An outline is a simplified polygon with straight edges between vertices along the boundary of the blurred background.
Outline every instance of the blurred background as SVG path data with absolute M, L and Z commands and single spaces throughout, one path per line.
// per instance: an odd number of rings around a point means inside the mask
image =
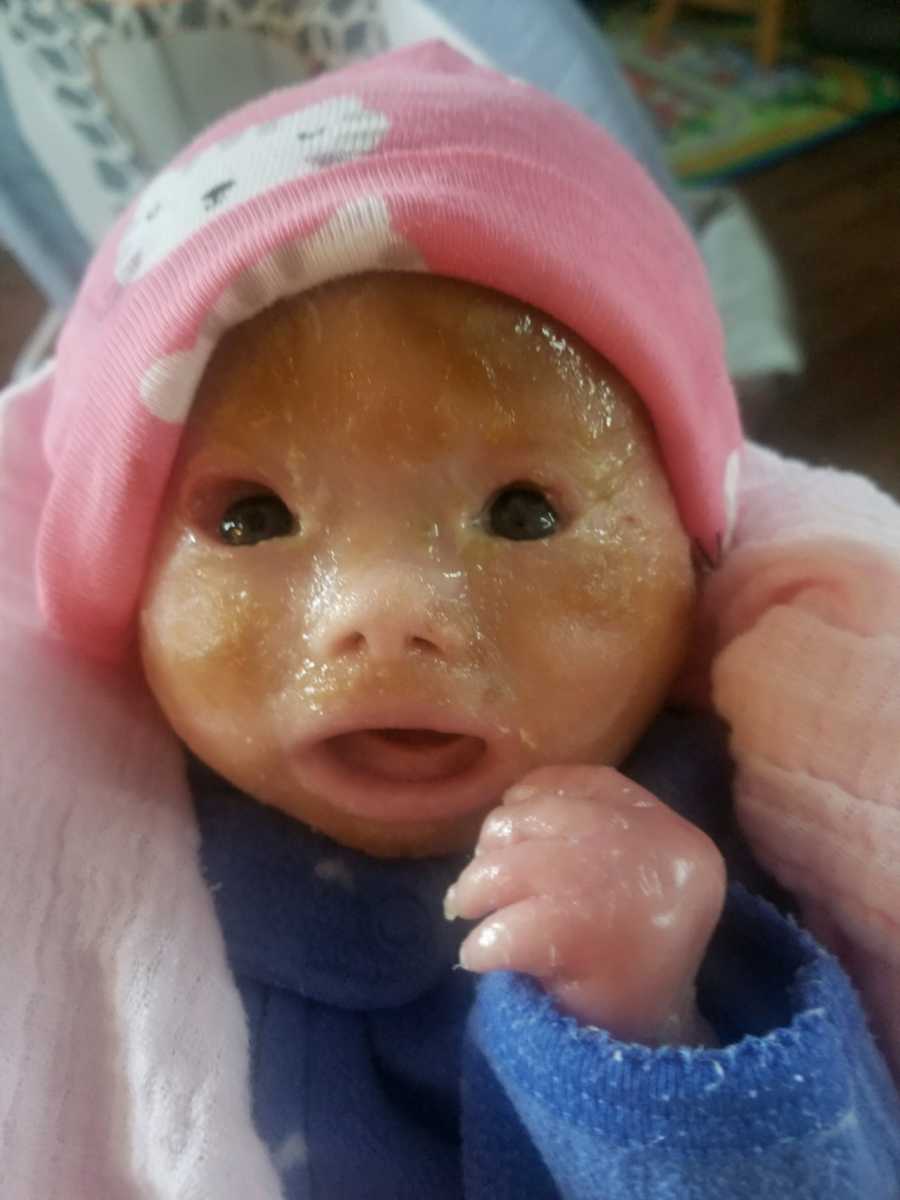
M 137 188 L 201 128 L 227 108 L 268 90 L 420 38 L 442 37 L 471 55 L 554 92 L 609 129 L 651 172 L 690 225 L 709 268 L 727 337 L 729 361 L 750 435 L 790 454 L 863 472 L 900 498 L 900 0 L 392 0 L 0 0 L 0 385 L 31 370 L 47 355 L 94 246 Z

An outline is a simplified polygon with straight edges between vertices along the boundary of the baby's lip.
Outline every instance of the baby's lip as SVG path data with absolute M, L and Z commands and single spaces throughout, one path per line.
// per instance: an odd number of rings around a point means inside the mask
M 297 745 L 292 759 L 299 784 L 346 811 L 373 819 L 387 821 L 432 821 L 461 815 L 487 805 L 502 791 L 504 771 L 496 730 L 483 722 L 424 704 L 399 707 L 386 706 L 350 712 L 338 719 L 320 723 Z
M 389 782 L 400 783 L 432 781 L 447 779 L 464 771 L 484 752 L 485 744 L 483 739 L 457 732 L 443 732 L 415 727 L 409 728 L 393 726 L 359 729 L 329 738 L 325 743 L 326 749 L 337 761 L 358 772 L 365 772 Z

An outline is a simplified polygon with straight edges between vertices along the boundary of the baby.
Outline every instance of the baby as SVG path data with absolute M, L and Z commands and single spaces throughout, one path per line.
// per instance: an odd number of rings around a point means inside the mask
M 431 856 L 478 849 L 447 900 L 448 915 L 476 917 L 501 907 L 462 947 L 462 963 L 478 971 L 510 966 L 544 978 L 569 1011 L 631 1040 L 694 1040 L 693 976 L 722 905 L 724 870 L 709 839 L 616 773 L 578 765 L 620 763 L 659 709 L 684 656 L 696 597 L 690 552 L 647 424 L 628 385 L 540 313 L 470 285 L 430 277 L 397 274 L 353 277 L 271 308 L 224 337 L 203 378 L 168 491 L 141 618 L 147 678 L 174 730 L 201 759 L 245 791 L 350 847 L 380 856 Z M 505 792 L 506 804 L 483 822 Z
M 765 757 L 776 739 L 757 710 L 769 680 L 786 695 L 794 680 L 770 652 L 763 684 L 740 694 L 767 643 L 747 640 L 780 604 L 869 640 L 886 631 L 898 577 L 878 526 L 891 503 L 828 475 L 850 519 L 828 526 L 856 572 L 881 569 L 879 599 L 854 607 L 830 598 L 804 498 L 822 512 L 813 473 L 743 448 L 708 290 L 687 233 L 636 166 L 590 123 L 533 90 L 429 45 L 269 96 L 219 123 L 147 189 L 100 250 L 63 337 L 57 365 L 10 397 L 1 475 L 9 533 L 2 584 L 14 637 L 1 640 L 3 856 L 2 1163 L 10 1197 L 522 1198 L 757 1196 L 779 1186 L 802 1198 L 895 1197 L 900 1189 L 900 1105 L 855 993 L 839 963 L 783 911 L 796 901 L 752 865 L 731 825 L 731 771 L 717 719 L 666 702 L 708 703 L 710 674 L 738 756 L 737 813 L 765 865 L 800 894 L 803 915 L 856 972 L 877 1015 L 893 940 L 848 885 L 846 906 L 827 901 L 842 864 L 817 854 L 808 793 L 777 854 L 757 781 L 768 769 L 776 802 L 791 789 Z

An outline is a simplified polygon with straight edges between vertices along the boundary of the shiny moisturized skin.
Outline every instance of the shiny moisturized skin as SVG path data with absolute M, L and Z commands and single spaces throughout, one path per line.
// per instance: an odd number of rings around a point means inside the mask
M 277 305 L 224 336 L 203 377 L 167 493 L 142 604 L 140 645 L 147 678 L 174 730 L 198 756 L 245 791 L 350 846 L 379 855 L 426 855 L 473 847 L 480 823 L 505 790 L 540 765 L 619 763 L 658 709 L 685 654 L 696 591 L 689 551 L 648 422 L 633 391 L 612 367 L 543 313 L 473 285 L 426 276 L 379 274 L 339 281 Z M 379 760 L 354 731 L 399 727 L 461 734 L 443 767 L 409 748 L 409 778 L 401 783 L 334 770 L 323 749 L 344 733 L 369 765 Z M 531 540 L 511 540 L 491 528 L 491 503 L 512 483 L 540 492 L 557 518 L 553 533 Z M 230 545 L 221 534 L 222 517 L 237 499 L 262 493 L 280 497 L 293 522 L 290 531 L 252 545 Z

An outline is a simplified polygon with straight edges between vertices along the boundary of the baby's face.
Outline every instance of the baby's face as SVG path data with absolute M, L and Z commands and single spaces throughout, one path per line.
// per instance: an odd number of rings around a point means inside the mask
M 224 336 L 204 375 L 168 491 L 142 604 L 141 641 L 146 675 L 172 727 L 199 757 L 240 788 L 349 846 L 380 855 L 428 855 L 472 846 L 480 822 L 505 789 L 539 764 L 619 763 L 659 708 L 682 659 L 691 630 L 695 593 L 689 550 L 647 421 L 633 391 L 611 367 L 543 314 L 476 286 L 424 276 L 382 274 L 351 278 L 277 305 Z

